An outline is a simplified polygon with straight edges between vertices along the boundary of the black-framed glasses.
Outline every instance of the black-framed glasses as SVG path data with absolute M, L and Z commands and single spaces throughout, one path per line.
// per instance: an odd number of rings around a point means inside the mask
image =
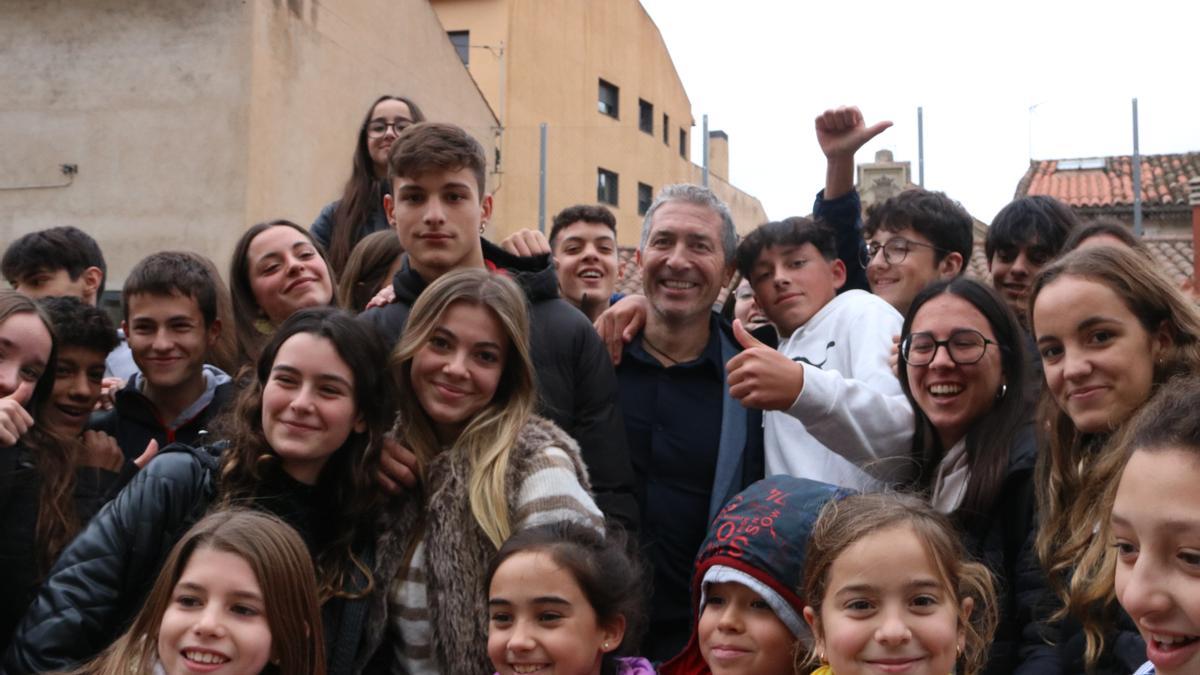
M 929 244 L 909 240 L 902 237 L 893 237 L 883 244 L 875 242 L 868 242 L 864 248 L 860 248 L 860 261 L 865 269 L 882 249 L 886 263 L 892 265 L 901 263 L 905 260 L 912 247 L 926 247 L 938 252 L 947 253 L 945 249 Z
M 935 359 L 938 348 L 945 347 L 951 360 L 958 365 L 970 365 L 978 362 L 984 357 L 988 344 L 997 344 L 974 329 L 959 329 L 952 332 L 947 340 L 936 340 L 930 332 L 913 333 L 905 337 L 901 343 L 900 353 L 906 363 L 915 366 L 924 366 L 930 364 Z
M 413 124 L 412 120 L 401 118 L 397 118 L 391 121 L 381 119 L 374 119 L 368 122 L 366 129 L 368 137 L 373 138 L 378 138 L 384 135 L 389 127 L 393 129 L 397 136 L 405 129 Z

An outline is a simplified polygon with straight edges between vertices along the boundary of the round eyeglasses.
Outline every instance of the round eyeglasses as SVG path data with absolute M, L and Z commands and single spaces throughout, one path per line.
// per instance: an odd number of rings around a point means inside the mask
M 370 121 L 367 125 L 366 130 L 369 138 L 378 138 L 383 136 L 389 127 L 394 129 L 394 133 L 398 136 L 405 129 L 413 124 L 412 120 L 402 118 L 398 118 L 389 122 L 383 119 L 375 119 Z
M 959 365 L 970 365 L 978 362 L 985 356 L 987 345 L 998 343 L 987 338 L 979 332 L 971 329 L 960 329 L 952 332 L 947 340 L 936 340 L 932 334 L 927 332 L 913 333 L 905 337 L 901 343 L 900 353 L 906 363 L 915 366 L 929 365 L 935 359 L 938 348 L 944 347 L 952 361 Z
M 883 244 L 876 242 L 867 242 L 866 246 L 860 249 L 860 262 L 865 269 L 882 249 L 885 262 L 890 265 L 899 264 L 905 260 L 912 247 L 926 247 L 942 253 L 947 253 L 945 249 L 929 244 L 909 240 L 902 237 L 893 237 Z

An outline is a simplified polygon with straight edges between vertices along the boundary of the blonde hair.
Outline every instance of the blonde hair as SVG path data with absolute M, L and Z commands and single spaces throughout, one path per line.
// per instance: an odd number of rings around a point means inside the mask
M 171 602 L 174 589 L 196 550 L 208 549 L 235 554 L 245 560 L 254 573 L 262 592 L 266 618 L 270 630 L 272 653 L 277 659 L 262 672 L 283 675 L 322 675 L 326 672 L 323 634 L 313 565 L 302 539 L 292 528 L 270 514 L 246 510 L 231 509 L 210 514 L 194 525 L 172 549 L 140 611 L 127 631 L 95 659 L 73 671 L 70 675 L 123 675 L 152 673 L 159 659 L 158 636 L 163 617 Z
M 471 418 L 454 444 L 453 451 L 463 452 L 469 459 L 471 468 L 468 491 L 472 515 L 487 537 L 497 549 L 511 533 L 506 477 L 511 449 L 515 446 L 518 435 L 534 411 L 536 402 L 534 371 L 529 349 L 529 322 L 525 296 L 515 283 L 503 276 L 473 269 L 455 271 L 442 276 L 422 292 L 412 308 L 404 333 L 391 358 L 391 365 L 400 393 L 398 438 L 415 453 L 423 484 L 430 461 L 442 451 L 431 421 L 419 402 L 412 384 L 412 361 L 419 350 L 425 346 L 449 308 L 456 303 L 465 303 L 486 309 L 502 327 L 509 341 L 508 353 L 498 387 L 491 401 Z
M 958 614 L 958 620 L 965 633 L 965 645 L 957 659 L 957 672 L 963 675 L 976 675 L 983 671 L 998 619 L 997 600 L 991 573 L 984 565 L 969 560 L 960 536 L 948 519 L 918 497 L 898 494 L 863 494 L 830 501 L 822 508 L 809 539 L 806 556 L 801 595 L 817 617 L 813 632 L 820 632 L 820 612 L 828 587 L 830 570 L 841 554 L 853 544 L 874 533 L 899 526 L 910 526 L 925 549 L 945 587 L 952 591 Z M 816 664 L 816 655 L 810 652 L 805 659 L 796 664 L 798 673 Z M 974 601 L 969 612 L 962 607 L 966 597 Z
M 1092 525 L 1104 519 L 1103 496 L 1125 462 L 1120 446 L 1109 442 L 1108 434 L 1082 434 L 1045 387 L 1039 404 L 1038 427 L 1043 435 L 1035 475 L 1039 525 L 1035 542 L 1037 554 L 1048 575 L 1048 583 L 1063 605 L 1052 618 L 1059 619 L 1081 610 L 1075 593 L 1090 597 L 1088 569 L 1095 561 L 1083 559 L 1094 536 Z M 1030 293 L 1029 325 L 1036 337 L 1037 331 L 1032 315 L 1039 293 L 1062 277 L 1077 277 L 1103 285 L 1116 293 L 1148 333 L 1166 329 L 1172 341 L 1152 370 L 1154 388 L 1175 374 L 1200 371 L 1200 312 L 1146 258 L 1131 250 L 1115 247 L 1095 247 L 1075 250 L 1045 268 L 1035 280 Z M 1090 635 L 1087 656 L 1091 660 L 1098 656 L 1104 644 Z
M 1195 414 L 1200 402 L 1200 377 L 1192 374 L 1174 377 L 1162 385 L 1154 395 L 1111 439 L 1108 449 L 1117 464 L 1113 477 L 1104 487 L 1098 502 L 1102 517 L 1099 523 L 1099 531 L 1091 539 L 1081 555 L 1069 588 L 1069 611 L 1082 622 L 1087 643 L 1086 655 L 1089 664 L 1094 663 L 1103 646 L 1105 629 L 1112 625 L 1115 596 L 1114 580 L 1116 559 L 1110 528 L 1110 520 L 1118 486 L 1129 460 L 1135 452 L 1165 449 L 1183 449 L 1200 459 L 1200 416 Z

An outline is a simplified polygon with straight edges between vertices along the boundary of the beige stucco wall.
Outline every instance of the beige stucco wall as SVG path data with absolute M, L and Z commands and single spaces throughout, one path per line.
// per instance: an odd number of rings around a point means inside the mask
M 245 207 L 248 72 L 243 67 L 249 56 L 247 9 L 241 2 L 230 0 L 196 3 L 185 0 L 64 0 L 53 3 L 25 0 L 0 2 L 0 156 L 0 188 L 8 188 L 59 181 L 59 164 L 78 164 L 79 173 L 70 187 L 43 189 L 0 189 L 0 237 L 5 243 L 29 231 L 62 224 L 76 225 L 99 239 L 110 266 L 109 289 L 120 283 L 129 267 L 148 251 L 185 247 L 213 256 L 221 252 L 233 225 L 241 226 Z
M 539 123 L 548 123 L 546 230 L 554 213 L 572 204 L 596 202 L 597 169 L 601 167 L 619 174 L 618 235 L 621 245 L 636 245 L 642 220 L 637 211 L 638 182 L 647 183 L 656 194 L 666 183 L 701 182 L 701 169 L 679 154 L 679 125 L 687 129 L 689 144 L 694 131 L 691 106 L 659 30 L 637 0 L 582 2 L 578 0 L 431 0 L 446 31 L 470 30 L 472 45 L 505 45 L 502 61 L 483 49 L 471 49 L 470 71 L 504 123 L 502 171 L 496 196 L 496 234 L 538 225 Z M 760 203 L 715 179 L 712 186 L 735 206 L 735 220 L 756 225 L 766 219 Z M 619 120 L 597 112 L 598 80 L 602 78 L 620 88 Z M 654 133 L 648 134 L 638 129 L 638 98 L 654 104 Z M 662 142 L 662 113 L 669 115 L 668 145 Z
M 110 288 L 118 287 L 130 267 L 145 254 L 167 248 L 184 248 L 210 255 L 224 270 L 236 239 L 249 223 L 282 216 L 309 225 L 323 204 L 337 197 L 349 173 L 353 146 L 366 106 L 383 92 L 413 97 L 431 118 L 455 122 L 469 129 L 493 156 L 495 116 L 453 50 L 427 0 L 340 0 L 336 4 L 309 0 L 83 0 L 5 0 L 0 9 L 0 188 L 62 181 L 59 164 L 77 164 L 80 172 L 69 188 L 0 190 L 0 244 L 31 230 L 71 223 L 91 233 L 101 243 L 110 267 Z

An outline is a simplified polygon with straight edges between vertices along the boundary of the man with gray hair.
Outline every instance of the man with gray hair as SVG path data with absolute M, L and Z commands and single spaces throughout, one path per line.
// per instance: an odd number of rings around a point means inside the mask
M 711 310 L 720 292 L 732 277 L 737 237 L 728 207 L 707 188 L 694 185 L 665 186 L 646 214 L 636 259 L 642 270 L 644 293 L 650 307 L 644 328 L 624 348 L 617 373 L 631 457 L 636 474 L 644 550 L 655 572 L 646 655 L 656 661 L 672 657 L 684 647 L 691 630 L 690 581 L 695 554 L 706 536 L 708 524 L 730 498 L 763 475 L 762 412 L 743 407 L 729 395 L 724 364 L 741 350 L 729 327 Z

